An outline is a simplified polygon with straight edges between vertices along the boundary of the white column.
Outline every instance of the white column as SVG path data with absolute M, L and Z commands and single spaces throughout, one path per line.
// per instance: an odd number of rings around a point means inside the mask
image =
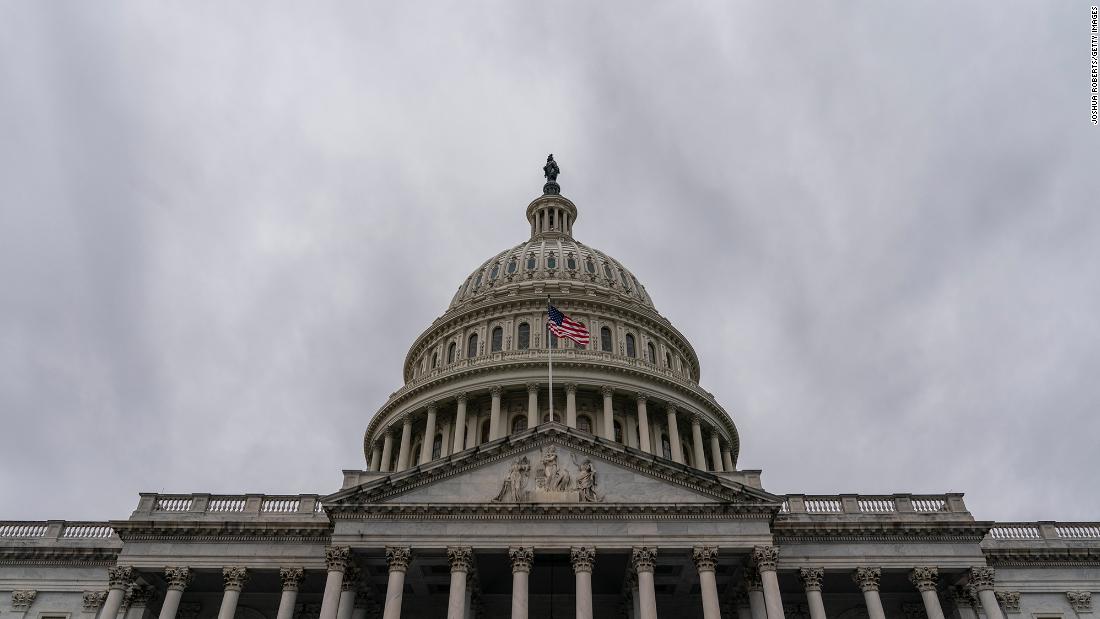
M 575 612 L 575 619 L 593 619 L 592 580 L 592 575 L 595 553 L 594 547 L 572 547 L 571 552 L 571 560 L 575 575 L 575 599 L 576 603 Z
M 477 445 L 480 438 L 479 434 L 480 418 L 479 414 L 468 415 L 466 442 L 466 448 L 469 449 L 474 447 Z
M 403 417 L 402 431 L 398 458 L 397 471 L 402 471 L 410 467 L 410 454 L 412 434 L 412 414 L 408 413 Z
M 986 619 L 1005 619 L 993 591 L 995 575 L 995 569 L 988 567 L 975 567 L 970 570 L 969 579 L 977 593 L 983 609 L 986 615 Z
M 527 383 L 528 400 L 527 419 L 527 428 L 530 429 L 535 427 L 539 422 L 538 397 L 538 383 Z M 551 410 L 551 419 L 553 419 L 553 413 Z
M 695 464 L 695 468 L 705 471 L 707 470 L 703 440 L 701 429 L 701 419 L 699 415 L 693 414 L 691 418 L 692 440 Z
M 490 431 L 490 440 L 494 440 L 502 436 L 500 414 L 502 387 L 498 386 L 494 386 L 491 390 Z
M 779 549 L 775 546 L 754 546 L 752 557 L 760 574 L 768 619 L 784 619 L 784 613 L 776 571 Z
M 369 467 L 369 471 L 380 471 L 381 457 L 382 453 L 377 444 L 372 444 L 371 457 Z
M 361 577 L 360 571 L 354 564 L 349 561 L 342 581 L 337 613 L 337 619 L 351 619 L 353 613 Z
M 422 442 L 419 463 L 424 464 L 431 460 L 436 430 L 436 419 L 437 405 L 433 402 L 428 404 L 427 409 L 427 417 L 424 438 Z
M 631 573 L 630 584 L 632 599 L 632 613 L 631 615 L 632 619 L 640 619 L 640 600 L 638 580 L 637 579 L 637 574 Z
M 604 385 L 601 390 L 603 397 L 603 437 L 609 440 L 614 440 L 614 425 L 612 399 L 614 391 L 612 387 Z
M 805 591 L 810 615 L 810 619 L 826 619 L 821 590 L 822 583 L 824 572 L 823 568 L 803 568 L 799 570 L 799 578 Z
M 715 571 L 717 563 L 718 548 L 713 546 L 701 546 L 693 548 L 693 559 L 698 571 L 704 619 L 721 619 L 721 614 L 715 575 Z
M 709 434 L 711 450 L 711 458 L 714 472 L 719 472 L 723 471 L 723 464 L 720 446 L 720 442 L 717 431 L 712 430 Z
M 379 470 L 383 472 L 390 472 L 392 460 L 393 434 L 391 430 L 387 429 L 384 433 L 384 440 L 381 459 L 382 459 Z
M 134 579 L 133 568 L 128 566 L 117 566 L 108 569 L 109 583 L 108 595 L 100 612 L 100 616 L 106 619 L 115 619 L 122 605 L 126 593 Z
M 735 470 L 734 464 L 732 458 L 731 450 L 727 447 L 723 449 L 722 456 L 723 466 L 725 471 L 730 472 L 734 472 Z
M 873 568 L 861 567 L 856 569 L 853 575 L 853 579 L 859 586 L 863 593 L 869 619 L 885 619 L 884 611 L 879 593 L 879 581 L 881 576 L 881 572 L 880 568 Z
M 240 593 L 248 579 L 247 569 L 244 567 L 232 566 L 223 568 L 224 590 L 223 596 L 219 610 L 218 619 L 233 619 L 235 615 Z
M 565 385 L 566 399 L 566 425 L 571 428 L 576 428 L 576 395 L 577 385 L 573 383 L 568 383 Z
M 751 618 L 754 619 L 768 619 L 766 604 L 763 592 L 763 585 L 755 566 L 748 567 L 753 571 L 756 579 L 748 590 Z
M 398 547 L 386 546 L 387 561 L 389 566 L 389 574 L 383 615 L 383 619 L 400 619 L 403 599 L 403 592 L 405 575 L 411 558 L 411 549 L 407 547 Z
M 652 547 L 633 547 L 632 552 L 632 564 L 637 576 L 639 591 L 639 619 L 657 619 L 655 594 L 653 574 L 657 549 Z
M 168 585 L 164 600 L 162 604 L 159 619 L 175 619 L 181 598 L 183 593 L 192 580 L 192 575 L 189 567 L 165 567 L 165 577 Z
M 528 579 L 533 560 L 533 547 L 510 547 L 509 551 L 512 567 L 513 577 L 511 615 L 511 619 L 528 619 Z
M 304 576 L 304 568 L 280 568 L 280 575 L 282 590 L 276 619 L 293 619 L 296 601 L 300 583 Z
M 934 567 L 916 567 L 909 573 L 909 579 L 920 593 L 923 601 L 928 619 L 945 619 L 937 592 L 938 570 Z
M 323 593 L 322 604 L 319 615 L 319 619 L 336 619 L 338 610 L 344 575 L 350 556 L 350 548 L 346 546 L 330 546 L 325 549 L 327 572 L 326 584 Z
M 675 406 L 669 405 L 666 410 L 667 414 L 667 423 L 669 439 L 671 444 L 672 457 L 674 461 L 683 464 L 684 458 L 682 451 L 678 427 Z
M 653 453 L 650 438 L 650 428 L 647 410 L 647 396 L 643 393 L 638 393 L 636 397 L 637 399 L 637 414 L 639 426 L 639 436 L 640 444 L 639 448 L 646 453 Z
M 457 453 L 465 449 L 464 441 L 466 425 L 466 417 L 467 395 L 463 391 L 456 396 L 456 418 L 454 426 L 453 447 L 452 453 Z
M 467 576 L 472 560 L 472 549 L 468 547 L 448 547 L 447 552 L 451 570 L 451 576 L 448 595 L 447 619 L 464 619 L 467 586 Z

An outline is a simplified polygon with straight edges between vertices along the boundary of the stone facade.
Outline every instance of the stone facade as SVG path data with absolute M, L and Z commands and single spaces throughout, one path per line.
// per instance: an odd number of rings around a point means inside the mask
M 534 200 L 527 208 L 530 239 L 489 259 L 463 282 L 446 312 L 415 340 L 405 360 L 404 383 L 374 414 L 364 434 L 364 468 L 344 471 L 340 489 L 326 494 L 282 495 L 141 494 L 130 517 L 109 522 L 0 522 L 0 619 L 234 619 L 354 619 L 412 617 L 653 617 L 749 619 L 895 617 L 978 619 L 1091 617 L 1093 592 L 1100 592 L 1100 523 L 999 523 L 975 520 L 959 494 L 826 495 L 772 494 L 762 487 L 760 471 L 737 469 L 740 439 L 734 420 L 699 383 L 699 360 L 687 339 L 658 313 L 643 285 L 619 261 L 572 238 L 579 209 L 555 190 Z M 547 299 L 592 332 L 588 347 L 550 338 L 544 328 Z

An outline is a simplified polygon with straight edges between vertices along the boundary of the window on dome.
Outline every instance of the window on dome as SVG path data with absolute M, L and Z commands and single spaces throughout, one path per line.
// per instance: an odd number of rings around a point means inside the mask
M 517 340 L 518 344 L 517 348 L 520 350 L 527 350 L 530 346 L 530 324 L 523 322 L 518 327 L 518 335 Z
M 526 268 L 528 270 L 534 270 L 536 266 L 536 259 L 534 255 L 530 255 L 527 259 Z
M 491 269 L 490 274 L 490 280 L 496 280 L 499 274 L 499 264 L 494 264 Z
M 666 352 L 665 359 L 666 363 L 666 367 L 671 369 L 672 367 L 672 359 L 671 354 Z
M 474 283 L 473 288 L 475 290 L 479 288 L 482 282 L 483 277 L 483 273 L 479 272 Z
M 517 260 L 513 257 L 508 263 L 506 269 L 507 274 L 511 274 L 515 272 L 517 267 Z
M 573 254 L 569 254 L 567 258 L 567 269 L 573 271 L 577 268 L 575 256 Z
M 490 431 L 490 423 L 488 419 L 482 423 L 480 437 L 480 443 L 484 443 L 489 441 Z
M 587 272 L 592 273 L 596 273 L 596 267 L 594 261 L 589 257 L 586 261 L 586 268 Z
M 609 265 L 605 263 L 604 266 L 604 272 L 607 279 L 614 283 L 614 276 L 612 271 Z
M 648 359 L 651 363 L 655 364 L 657 363 L 656 350 L 655 346 L 651 343 L 647 343 Z
M 467 358 L 471 358 L 477 356 L 478 337 L 476 333 L 470 336 L 468 340 L 467 353 Z
M 502 350 L 502 346 L 503 332 L 502 327 L 497 326 L 493 330 L 491 336 L 491 352 L 498 352 Z
M 592 431 L 592 423 L 591 418 L 586 415 L 582 415 L 577 417 L 577 429 L 584 432 L 591 433 Z
M 547 259 L 547 269 L 556 269 L 556 258 L 554 254 L 550 253 Z
M 618 421 L 613 421 L 614 435 L 614 440 L 617 442 L 623 443 L 623 431 L 621 423 Z
M 612 343 L 612 338 L 610 329 L 607 327 L 602 327 L 600 332 L 601 336 L 601 350 L 605 352 L 613 352 Z
M 627 334 L 625 339 L 626 345 L 626 352 L 627 356 L 632 358 L 636 357 L 635 342 L 634 336 L 631 334 Z
M 661 442 L 662 454 L 664 458 L 668 459 L 672 459 L 671 443 L 670 442 L 667 434 L 661 434 Z
M 456 351 L 456 344 L 453 342 L 451 342 L 448 347 L 447 358 L 447 363 L 449 364 L 454 363 L 455 359 Z
M 513 418 L 511 432 L 513 434 L 523 431 L 526 428 L 527 424 L 526 416 L 521 415 Z
M 437 352 L 433 352 L 431 362 L 431 368 L 434 369 L 438 366 L 438 354 Z
M 436 434 L 435 438 L 433 442 L 432 453 L 431 457 L 433 460 L 441 458 L 441 453 L 443 440 L 443 436 L 440 432 L 440 434 Z

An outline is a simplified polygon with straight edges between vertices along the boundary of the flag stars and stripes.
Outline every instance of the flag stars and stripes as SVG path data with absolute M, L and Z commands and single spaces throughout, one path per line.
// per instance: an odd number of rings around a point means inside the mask
M 567 338 L 572 340 L 582 347 L 587 347 L 590 340 L 590 332 L 584 324 L 571 319 L 558 309 L 552 305 L 548 305 L 548 328 L 550 332 L 559 337 Z

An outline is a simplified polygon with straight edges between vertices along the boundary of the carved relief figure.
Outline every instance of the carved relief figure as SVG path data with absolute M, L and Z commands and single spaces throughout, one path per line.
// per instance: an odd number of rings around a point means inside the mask
M 581 463 L 577 464 L 578 468 L 578 473 L 576 481 L 576 487 L 578 494 L 578 498 L 580 502 L 602 502 L 603 496 L 598 494 L 596 490 L 597 478 L 590 459 L 586 457 Z M 576 464 L 575 457 L 573 462 Z
M 526 501 L 528 497 L 527 484 L 530 467 L 529 461 L 525 455 L 524 457 L 514 461 L 498 495 L 491 501 L 496 502 L 521 502 Z
M 569 491 L 571 484 L 571 478 L 569 473 L 564 468 L 560 468 L 558 464 L 558 458 L 555 446 L 551 445 L 543 449 L 541 461 L 543 467 L 540 475 L 538 476 L 537 485 L 542 488 L 549 491 L 556 492 Z

